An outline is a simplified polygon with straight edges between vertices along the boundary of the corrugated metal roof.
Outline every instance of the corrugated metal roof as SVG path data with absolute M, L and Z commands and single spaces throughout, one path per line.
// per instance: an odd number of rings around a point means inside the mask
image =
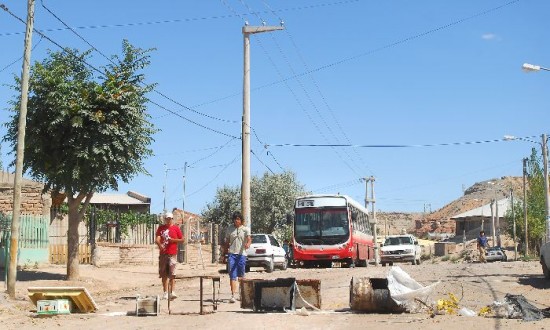
M 451 217 L 451 219 L 456 219 L 476 217 L 491 217 L 491 203 L 489 203 L 477 208 L 468 211 Z M 504 217 L 506 213 L 511 206 L 510 200 L 509 198 L 505 198 L 497 201 L 498 205 L 498 217 Z M 493 206 L 494 211 L 495 206 Z
M 147 205 L 151 203 L 144 202 L 140 200 L 130 196 L 126 194 L 94 194 L 90 201 L 90 204 L 109 204 L 132 205 Z

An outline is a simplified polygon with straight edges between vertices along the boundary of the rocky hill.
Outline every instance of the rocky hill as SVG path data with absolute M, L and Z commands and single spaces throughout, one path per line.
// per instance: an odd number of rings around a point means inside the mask
M 381 212 L 377 214 L 379 233 L 395 234 L 405 231 L 412 233 L 419 237 L 423 237 L 428 233 L 455 233 L 455 222 L 449 219 L 453 216 L 481 206 L 489 203 L 494 199 L 502 199 L 510 196 L 510 190 L 512 189 L 516 198 L 522 198 L 523 194 L 523 186 L 522 177 L 507 177 L 496 178 L 476 183 L 467 189 L 462 197 L 453 201 L 441 208 L 430 213 L 413 213 Z

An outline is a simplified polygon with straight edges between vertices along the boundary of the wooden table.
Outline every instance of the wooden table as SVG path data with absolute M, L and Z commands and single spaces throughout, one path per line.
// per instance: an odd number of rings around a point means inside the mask
M 220 275 L 208 275 L 186 276 L 179 276 L 175 275 L 174 281 L 178 279 L 187 279 L 200 278 L 200 310 L 199 315 L 205 315 L 204 309 L 204 305 L 203 292 L 204 294 L 203 285 L 204 279 L 208 280 L 208 279 L 212 280 L 212 292 L 213 310 L 216 311 L 217 309 L 216 288 L 215 288 L 217 281 L 218 285 L 218 295 L 219 297 L 220 281 Z M 168 311 L 171 315 L 170 301 L 171 303 L 170 295 L 169 293 L 168 306 Z M 168 292 L 172 292 L 172 288 L 169 280 L 168 283 Z

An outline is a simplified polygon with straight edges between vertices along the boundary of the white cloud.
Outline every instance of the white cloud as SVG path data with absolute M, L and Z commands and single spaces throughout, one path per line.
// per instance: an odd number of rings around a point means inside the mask
M 482 39 L 487 40 L 493 40 L 497 38 L 497 36 L 495 34 L 491 33 L 487 33 L 482 35 Z

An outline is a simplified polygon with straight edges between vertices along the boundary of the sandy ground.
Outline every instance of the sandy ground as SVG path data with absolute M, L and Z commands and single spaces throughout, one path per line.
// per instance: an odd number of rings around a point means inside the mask
M 177 315 L 168 315 L 166 300 L 161 302 L 161 315 L 138 317 L 130 314 L 135 311 L 136 295 L 161 295 L 161 285 L 154 265 L 99 268 L 88 265 L 80 265 L 81 281 L 64 281 L 65 266 L 55 266 L 19 271 L 15 300 L 9 299 L 6 293 L 0 293 L 0 329 L 21 329 L 32 328 L 51 329 L 61 327 L 91 329 L 158 329 L 174 326 L 205 329 L 303 329 L 307 328 L 340 329 L 356 329 L 370 327 L 386 329 L 402 329 L 408 326 L 425 329 L 465 329 L 469 328 L 498 329 L 550 329 L 550 318 L 530 322 L 491 315 L 487 316 L 432 315 L 427 308 L 418 313 L 386 314 L 352 312 L 349 307 L 350 295 L 350 280 L 354 277 L 366 277 L 375 278 L 386 277 L 390 267 L 370 265 L 366 268 L 298 269 L 277 270 L 269 275 L 260 268 L 253 268 L 246 278 L 270 279 L 294 277 L 298 279 L 319 279 L 321 283 L 322 309 L 318 311 L 308 311 L 307 316 L 294 312 L 270 312 L 256 313 L 248 309 L 241 309 L 239 303 L 229 304 L 229 281 L 226 274 L 221 274 L 220 303 L 217 312 L 199 316 L 199 279 L 178 280 L 175 288 L 179 296 L 171 305 L 171 310 Z M 427 260 L 419 266 L 404 264 L 399 265 L 404 271 L 421 284 L 426 286 L 439 281 L 427 303 L 449 298 L 450 292 L 459 299 L 459 308 L 464 307 L 476 312 L 496 301 L 502 301 L 506 293 L 524 295 L 530 303 L 541 309 L 550 307 L 550 281 L 543 279 L 539 262 L 510 261 L 483 264 L 471 262 L 456 263 Z M 37 316 L 36 309 L 27 296 L 27 288 L 35 286 L 73 286 L 86 287 L 99 307 L 95 313 L 48 316 Z M 179 265 L 179 275 L 217 275 L 224 265 L 208 265 L 203 267 Z M 210 298 L 206 311 L 212 311 L 211 288 L 210 284 L 205 287 L 205 296 Z M 2 273 L 2 284 L 5 289 L 4 277 Z

